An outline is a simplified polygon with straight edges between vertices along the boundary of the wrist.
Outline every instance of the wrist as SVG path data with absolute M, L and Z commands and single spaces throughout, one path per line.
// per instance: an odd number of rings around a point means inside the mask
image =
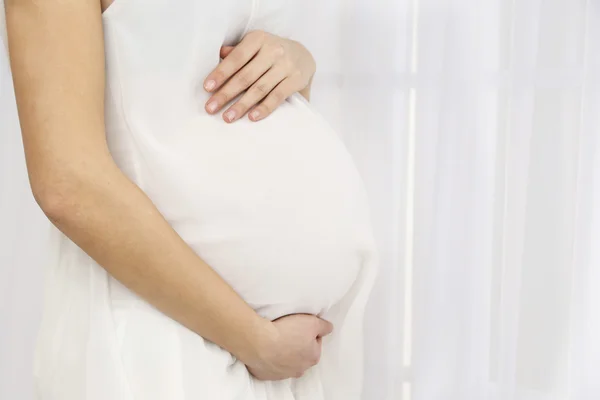
M 242 362 L 247 365 L 255 365 L 261 363 L 269 349 L 271 349 L 277 338 L 278 332 L 274 324 L 269 320 L 268 320 L 259 316 L 251 325 L 246 332 L 242 332 L 246 339 L 245 344 L 235 356 Z

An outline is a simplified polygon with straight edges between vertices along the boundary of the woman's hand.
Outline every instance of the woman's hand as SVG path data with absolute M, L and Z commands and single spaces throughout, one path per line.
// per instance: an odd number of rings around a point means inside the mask
M 251 121 L 258 121 L 269 115 L 286 99 L 295 92 L 301 92 L 307 99 L 311 81 L 316 69 L 314 58 L 306 48 L 298 42 L 286 39 L 261 31 L 252 31 L 247 34 L 236 47 L 226 46 L 221 48 L 221 56 L 223 60 L 207 77 L 204 83 L 205 89 L 213 94 L 206 104 L 206 111 L 211 114 L 217 113 L 230 101 L 245 90 L 244 95 L 223 114 L 225 122 L 232 122 L 240 118 L 250 110 L 249 117 Z
M 254 360 L 246 361 L 247 369 L 259 380 L 278 380 L 290 378 L 297 378 L 303 375 L 305 371 L 319 362 L 321 355 L 321 338 L 331 333 L 333 328 L 332 324 L 313 315 L 301 314 L 294 314 L 277 319 L 269 323 L 260 341 L 259 356 Z

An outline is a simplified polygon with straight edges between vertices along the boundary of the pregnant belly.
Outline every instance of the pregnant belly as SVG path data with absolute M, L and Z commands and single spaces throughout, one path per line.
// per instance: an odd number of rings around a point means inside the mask
M 265 317 L 272 318 L 299 312 L 317 314 L 325 312 L 340 300 L 354 282 L 362 263 L 363 245 L 370 230 L 367 224 L 367 207 L 361 181 L 348 153 L 335 133 L 298 98 L 287 102 L 270 117 L 258 123 L 243 120 L 229 125 L 217 118 L 204 115 L 188 119 L 180 129 L 157 139 L 161 144 L 144 146 L 144 168 L 141 185 L 181 237 L 251 305 Z

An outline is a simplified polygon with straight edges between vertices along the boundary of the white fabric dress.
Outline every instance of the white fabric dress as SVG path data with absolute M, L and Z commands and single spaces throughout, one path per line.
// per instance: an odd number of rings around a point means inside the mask
M 286 0 L 116 0 L 103 15 L 106 51 L 106 122 L 109 147 L 117 164 L 151 199 L 180 236 L 240 294 L 262 316 L 273 319 L 292 313 L 315 313 L 334 323 L 335 331 L 324 340 L 322 361 L 302 378 L 273 382 L 257 381 L 250 376 L 244 365 L 229 353 L 168 318 L 120 284 L 58 230 L 54 229 L 54 257 L 49 261 L 42 323 L 35 359 L 36 391 L 40 400 L 351 400 L 361 398 L 363 313 L 374 278 L 377 261 L 366 196 L 361 179 L 342 141 L 299 94 L 291 97 L 269 117 L 255 124 L 245 118 L 230 125 L 203 110 L 208 96 L 202 86 L 204 78 L 218 64 L 221 45 L 237 43 L 248 30 L 259 29 L 286 36 Z

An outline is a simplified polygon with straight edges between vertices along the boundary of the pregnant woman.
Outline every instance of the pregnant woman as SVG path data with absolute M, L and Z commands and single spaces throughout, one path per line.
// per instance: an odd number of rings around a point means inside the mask
M 5 0 L 6 23 L 14 84 L 30 182 L 35 199 L 54 226 L 53 257 L 49 258 L 43 317 L 35 359 L 36 392 L 39 400 L 351 400 L 361 398 L 363 312 L 375 275 L 376 255 L 365 192 L 356 168 L 341 141 L 306 100 L 314 63 L 302 45 L 284 38 L 290 3 L 284 0 L 114 0 Z

